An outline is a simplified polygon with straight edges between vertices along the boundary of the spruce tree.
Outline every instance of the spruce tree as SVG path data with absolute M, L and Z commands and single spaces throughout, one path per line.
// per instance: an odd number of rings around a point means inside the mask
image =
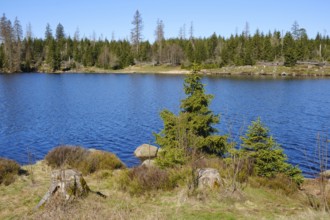
M 48 41 L 53 38 L 52 31 L 52 30 L 49 23 L 48 22 L 46 26 L 45 37 L 46 41 Z
M 214 135 L 217 130 L 212 126 L 219 122 L 219 115 L 215 115 L 209 108 L 209 104 L 213 97 L 212 95 L 205 94 L 204 86 L 201 82 L 201 76 L 197 74 L 199 67 L 194 63 L 192 74 L 190 74 L 185 78 L 184 89 L 187 98 L 181 101 L 181 110 L 178 116 L 167 110 L 162 111 L 160 115 L 164 122 L 164 129 L 159 134 L 155 134 L 156 142 L 162 149 L 157 161 L 160 166 L 173 166 L 177 164 L 184 164 L 189 158 L 189 156 L 193 156 L 197 153 L 203 153 L 221 155 L 227 152 L 228 145 L 227 142 L 227 136 Z
M 287 32 L 283 40 L 283 48 L 284 60 L 284 65 L 290 67 L 295 66 L 295 65 L 297 61 L 297 57 L 295 45 L 295 42 L 290 32 Z
M 259 118 L 251 123 L 253 124 L 249 126 L 246 136 L 241 138 L 243 143 L 242 144 L 242 149 L 244 153 L 254 161 L 254 166 L 255 174 L 259 176 L 268 177 L 275 177 L 277 174 L 282 173 L 288 176 L 294 180 L 298 185 L 302 183 L 303 178 L 301 174 L 301 170 L 297 167 L 292 166 L 291 164 L 287 163 L 287 157 L 278 143 L 269 134 L 269 129 L 264 126 Z
M 59 41 L 63 39 L 64 39 L 65 35 L 64 32 L 64 28 L 62 24 L 60 23 L 59 23 L 56 28 L 56 40 Z M 47 32 L 47 29 L 46 30 Z

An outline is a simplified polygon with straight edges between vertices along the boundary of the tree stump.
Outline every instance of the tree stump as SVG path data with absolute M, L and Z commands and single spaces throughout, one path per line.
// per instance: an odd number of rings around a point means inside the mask
M 54 196 L 59 194 L 60 196 L 66 200 L 74 199 L 74 198 L 86 196 L 90 191 L 89 187 L 88 186 L 81 173 L 73 169 L 62 169 L 60 170 L 56 170 L 52 171 L 51 176 L 51 185 L 48 191 L 41 200 L 36 207 L 36 209 L 37 209 L 48 201 Z

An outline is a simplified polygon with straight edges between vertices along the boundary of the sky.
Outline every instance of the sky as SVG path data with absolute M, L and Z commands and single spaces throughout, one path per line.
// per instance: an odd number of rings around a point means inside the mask
M 143 39 L 154 43 L 157 19 L 163 20 L 164 26 L 165 39 L 178 37 L 180 28 L 185 26 L 187 37 L 192 23 L 194 37 L 209 37 L 214 33 L 228 38 L 231 34 L 242 33 L 247 23 L 251 34 L 258 30 L 265 33 L 276 30 L 284 33 L 291 30 L 292 25 L 296 20 L 300 27 L 306 29 L 309 37 L 314 38 L 318 32 L 324 35 L 330 35 L 330 0 L 197 0 L 98 0 L 0 0 L 0 12 L 13 22 L 16 16 L 20 22 L 25 33 L 27 25 L 31 24 L 33 36 L 39 38 L 44 38 L 46 26 L 49 22 L 54 34 L 57 25 L 61 23 L 67 36 L 73 37 L 76 30 L 79 29 L 80 37 L 92 37 L 112 39 L 130 39 L 130 32 L 133 27 L 131 23 L 137 9 L 141 13 L 143 22 Z

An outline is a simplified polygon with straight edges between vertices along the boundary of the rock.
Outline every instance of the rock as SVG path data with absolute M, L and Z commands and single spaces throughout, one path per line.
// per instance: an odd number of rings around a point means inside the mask
M 145 159 L 141 165 L 142 166 L 150 167 L 154 167 L 155 165 L 155 161 L 151 159 L 146 159 L 146 161 Z
M 326 177 L 324 178 L 330 179 L 330 170 L 327 170 L 322 172 L 321 171 L 320 176 Z
M 134 155 L 139 158 L 141 159 L 152 158 L 156 157 L 157 155 L 158 148 L 155 146 L 154 146 L 147 144 L 143 144 L 136 148 L 135 152 L 134 150 Z
M 199 189 L 211 188 L 211 189 L 219 187 L 221 184 L 221 180 L 219 172 L 215 169 L 211 168 L 206 168 L 202 169 L 197 169 L 197 184 Z
M 58 193 L 63 199 L 67 200 L 78 197 L 86 196 L 90 191 L 90 190 L 88 186 L 81 173 L 73 169 L 62 169 L 60 170 L 56 170 L 52 171 L 51 176 L 51 185 L 48 191 L 41 200 L 36 207 L 37 208 L 38 208 L 48 201 L 54 196 Z

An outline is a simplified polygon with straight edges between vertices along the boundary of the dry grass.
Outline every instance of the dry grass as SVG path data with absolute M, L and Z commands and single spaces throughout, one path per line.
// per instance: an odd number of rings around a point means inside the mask
M 95 150 L 91 151 L 85 148 L 77 146 L 60 146 L 53 149 L 46 155 L 45 159 L 50 166 L 54 168 L 74 168 L 80 171 L 84 174 L 89 174 L 99 170 L 106 169 L 104 170 L 113 169 L 117 169 L 125 167 L 123 163 L 113 154 L 109 152 Z
M 32 182 L 31 176 L 27 175 L 23 175 L 19 176 L 15 182 L 9 186 L 0 185 L 0 219 L 19 219 L 27 215 L 34 208 L 45 193 L 50 185 L 50 168 L 42 162 L 39 162 L 31 167 L 24 166 L 23 169 L 33 170 L 33 176 L 34 180 Z
M 0 186 L 3 182 L 4 185 L 8 185 L 14 182 L 17 174 L 19 173 L 20 169 L 20 168 L 19 164 L 12 160 L 7 159 L 3 158 L 0 158 Z
M 243 190 L 234 192 L 230 191 L 226 188 L 222 188 L 203 192 L 198 190 L 191 195 L 187 184 L 180 184 L 175 188 L 171 190 L 156 190 L 153 194 L 132 195 L 128 192 L 117 190 L 120 188 L 118 179 L 128 170 L 101 170 L 84 177 L 90 188 L 94 191 L 99 191 L 107 196 L 105 199 L 94 194 L 91 194 L 84 199 L 74 201 L 65 205 L 61 204 L 54 205 L 50 204 L 36 211 L 33 210 L 47 190 L 50 185 L 50 174 L 51 168 L 44 162 L 38 162 L 36 165 L 22 167 L 28 170 L 33 170 L 33 182 L 30 175 L 24 176 L 19 176 L 15 182 L 8 186 L 0 185 L 0 219 L 118 219 L 327 219 L 328 214 L 320 211 L 312 210 L 309 205 L 303 190 L 287 195 L 284 191 L 271 189 L 267 187 L 260 186 L 256 188 L 249 185 Z M 169 171 L 179 173 L 183 171 Z M 170 176 L 174 174 L 167 173 Z

